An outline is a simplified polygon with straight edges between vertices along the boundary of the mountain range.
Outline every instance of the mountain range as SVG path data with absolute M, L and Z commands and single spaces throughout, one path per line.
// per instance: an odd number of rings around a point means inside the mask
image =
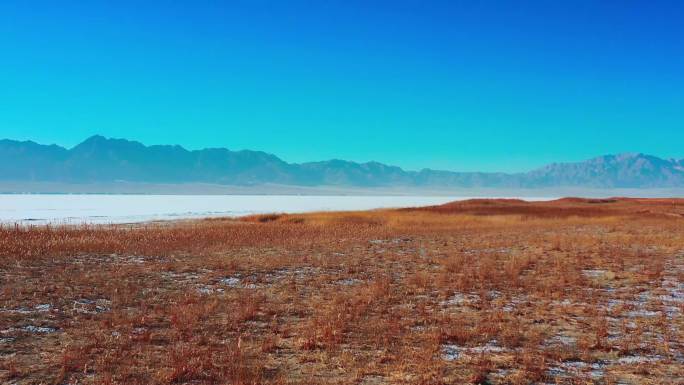
M 274 155 L 263 152 L 246 150 L 234 151 L 224 148 L 211 148 L 189 151 L 178 145 L 158 145 L 146 146 L 138 142 L 121 139 L 112 139 L 96 135 L 70 149 L 54 145 L 44 145 L 29 141 L 0 140 L 0 181 L 23 182 L 93 183 L 112 182 L 171 183 L 207 183 L 227 185 L 246 185 L 277 184 L 297 186 L 402 187 L 477 188 L 530 188 L 563 187 L 618 188 L 657 188 L 684 187 L 684 160 L 665 159 L 638 153 L 606 155 L 575 163 L 555 163 L 524 173 L 455 172 L 426 169 L 418 171 L 406 171 L 399 167 L 373 162 L 362 163 L 340 160 L 300 163 L 288 163 Z

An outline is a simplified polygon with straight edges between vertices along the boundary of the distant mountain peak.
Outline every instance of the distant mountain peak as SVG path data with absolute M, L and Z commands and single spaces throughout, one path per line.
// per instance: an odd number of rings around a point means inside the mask
M 98 145 L 109 143 L 117 141 L 117 139 L 111 138 L 107 138 L 101 135 L 94 135 L 89 137 L 80 143 L 73 147 L 79 147 Z M 123 139 L 119 139 L 121 140 L 128 141 L 124 139 Z
M 107 141 L 111 139 L 105 137 L 104 136 L 99 134 L 95 134 L 85 139 L 83 142 L 88 142 Z

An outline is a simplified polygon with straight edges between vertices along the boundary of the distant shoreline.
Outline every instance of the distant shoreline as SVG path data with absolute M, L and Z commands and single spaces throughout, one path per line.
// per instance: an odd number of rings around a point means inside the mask
M 36 194 L 49 195 L 76 194 L 99 195 L 244 195 L 267 196 L 277 195 L 294 196 L 458 196 L 489 198 L 514 196 L 524 198 L 581 196 L 591 198 L 624 197 L 661 198 L 684 197 L 684 188 L 597 188 L 563 187 L 527 189 L 503 188 L 432 188 L 410 187 L 379 187 L 359 188 L 339 186 L 298 186 L 271 184 L 249 185 L 227 185 L 198 183 L 176 184 L 160 184 L 125 182 L 78 184 L 47 182 L 0 182 L 0 194 Z

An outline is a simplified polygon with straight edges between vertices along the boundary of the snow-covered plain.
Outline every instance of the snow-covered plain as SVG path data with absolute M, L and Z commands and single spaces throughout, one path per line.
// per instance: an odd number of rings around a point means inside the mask
M 466 197 L 398 196 L 303 196 L 281 195 L 134 195 L 26 194 L 0 194 L 0 222 L 29 224 L 64 223 L 129 223 L 151 221 L 226 216 L 239 216 L 263 213 L 298 213 L 320 211 L 365 210 L 369 209 L 420 206 L 440 204 L 457 200 L 470 199 Z M 524 198 L 528 200 L 543 200 L 546 198 Z

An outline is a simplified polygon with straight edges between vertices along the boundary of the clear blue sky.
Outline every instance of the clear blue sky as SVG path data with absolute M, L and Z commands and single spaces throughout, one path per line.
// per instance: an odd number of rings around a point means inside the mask
M 211 146 L 269 151 L 290 162 L 339 158 L 360 161 L 375 160 L 412 169 L 429 168 L 458 170 L 523 171 L 552 161 L 572 161 L 606 153 L 644 152 L 665 157 L 684 157 L 684 1 L 369 1 L 258 1 L 0 1 L 0 137 L 72 146 L 93 134 L 134 139 L 147 144 L 181 144 L 191 149 Z

